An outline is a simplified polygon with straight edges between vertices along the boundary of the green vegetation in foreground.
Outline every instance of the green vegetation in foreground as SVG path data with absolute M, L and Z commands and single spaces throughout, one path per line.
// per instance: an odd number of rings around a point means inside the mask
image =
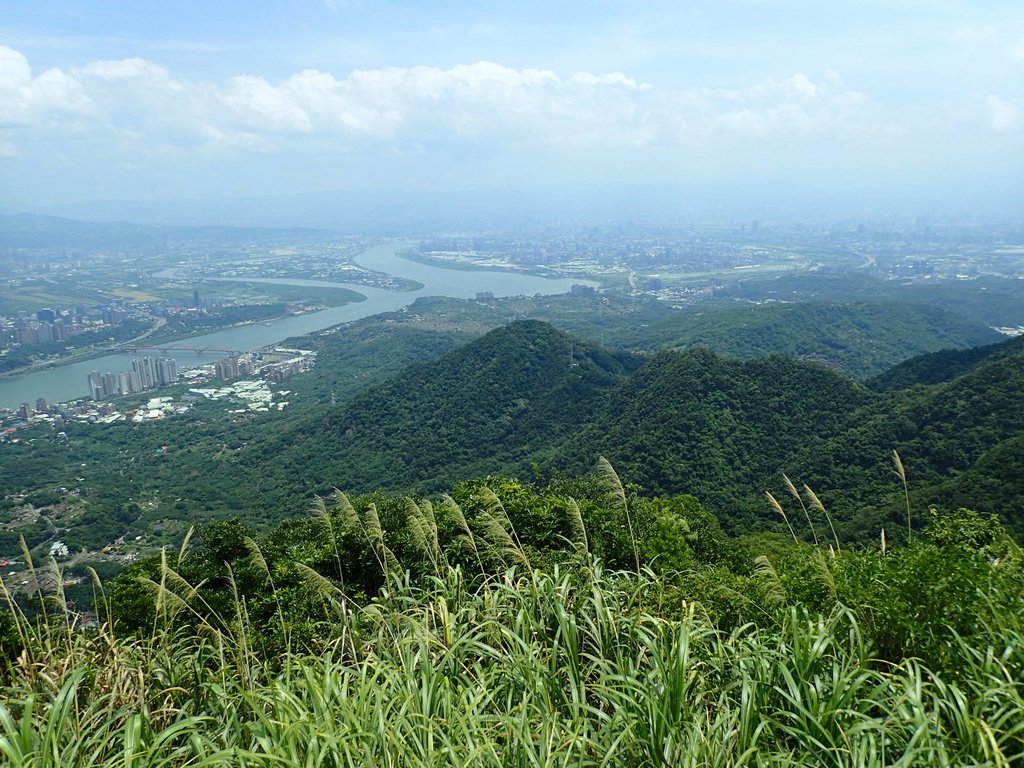
M 784 538 L 729 541 L 693 499 L 640 499 L 626 492 L 606 464 L 599 480 L 570 481 L 538 492 L 497 478 L 463 484 L 441 500 L 331 496 L 310 517 L 287 522 L 260 542 L 238 524 L 216 524 L 176 549 L 133 567 L 111 585 L 101 626 L 85 630 L 51 601 L 46 622 L 9 618 L 5 646 L 9 665 L 0 696 L 0 753 L 13 768 L 108 766 L 710 766 L 1015 766 L 1024 758 L 1024 558 L 993 519 L 962 510 L 934 517 L 924 536 L 894 550 L 831 551 Z

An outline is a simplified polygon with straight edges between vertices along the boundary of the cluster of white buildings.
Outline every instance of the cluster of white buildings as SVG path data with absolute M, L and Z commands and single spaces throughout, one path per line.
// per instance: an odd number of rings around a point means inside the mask
M 275 395 L 282 399 L 291 393 L 287 390 L 272 392 L 266 380 L 259 379 L 234 382 L 223 387 L 213 388 L 193 388 L 188 391 L 192 394 L 199 395 L 212 400 L 232 399 L 239 400 L 244 407 L 227 411 L 231 413 L 260 412 L 268 412 L 272 410 L 283 410 L 288 404 L 288 400 L 275 400 Z

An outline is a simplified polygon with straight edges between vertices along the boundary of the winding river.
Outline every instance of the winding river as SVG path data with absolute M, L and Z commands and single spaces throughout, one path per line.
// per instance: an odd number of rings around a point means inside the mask
M 521 274 L 488 270 L 459 270 L 439 268 L 403 258 L 397 254 L 415 244 L 406 241 L 381 244 L 362 253 L 357 260 L 360 266 L 423 283 L 423 289 L 407 292 L 396 292 L 354 284 L 294 279 L 259 279 L 245 278 L 245 282 L 321 287 L 325 286 L 348 288 L 366 296 L 366 300 L 307 314 L 233 327 L 185 340 L 158 345 L 164 349 L 180 345 L 198 348 L 215 348 L 244 351 L 277 343 L 289 337 L 299 336 L 378 313 L 397 310 L 422 296 L 441 296 L 457 298 L 472 298 L 479 292 L 490 291 L 497 297 L 519 295 L 547 295 L 567 292 L 576 279 L 553 279 Z M 41 396 L 54 403 L 83 397 L 88 394 L 87 377 L 90 371 L 115 372 L 130 369 L 132 358 L 146 353 L 120 353 L 87 360 L 82 362 L 38 370 L 0 380 L 0 407 L 16 408 L 22 402 L 34 403 Z M 213 351 L 203 354 L 174 350 L 179 369 L 223 357 L 225 353 Z

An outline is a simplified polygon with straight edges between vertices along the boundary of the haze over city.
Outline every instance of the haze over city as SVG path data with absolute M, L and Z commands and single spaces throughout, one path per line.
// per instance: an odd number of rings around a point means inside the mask
M 415 2 L 163 3 L 53 2 L 7 2 L 0 27 L 0 209 L 105 218 L 327 224 L 334 212 L 309 203 L 332 195 L 340 207 L 369 191 L 381 206 L 399 201 L 413 209 L 437 191 L 451 195 L 452 206 L 481 190 L 498 207 L 523 203 L 624 206 L 677 212 L 684 209 L 786 212 L 931 213 L 1000 216 L 1020 210 L 1024 149 L 1024 11 L 1017 3 L 932 1 L 811 3 L 798 0 L 721 2 L 446 4 Z

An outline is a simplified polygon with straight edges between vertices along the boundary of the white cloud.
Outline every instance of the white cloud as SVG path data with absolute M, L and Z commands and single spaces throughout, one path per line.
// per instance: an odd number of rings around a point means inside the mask
M 676 94 L 674 98 L 675 106 L 667 119 L 675 124 L 679 141 L 708 142 L 725 135 L 761 139 L 777 138 L 790 139 L 814 133 L 833 136 L 853 133 L 876 134 L 880 129 L 871 121 L 866 97 L 858 92 L 846 89 L 834 72 L 816 83 L 800 72 L 784 80 L 768 80 L 740 89 L 704 89 L 697 92 Z
M 79 74 L 88 77 L 95 77 L 103 80 L 114 81 L 140 80 L 153 84 L 166 84 L 172 82 L 168 71 L 164 68 L 140 58 L 133 58 L 121 60 L 104 60 L 91 63 L 78 70 Z
M 683 145 L 712 141 L 719 135 L 780 139 L 809 133 L 865 130 L 863 95 L 845 88 L 834 74 L 815 80 L 800 72 L 781 80 L 768 80 L 742 88 L 672 92 L 641 83 L 621 72 L 577 72 L 565 78 L 548 69 L 513 68 L 486 61 L 449 67 L 392 67 L 353 71 L 344 77 L 309 68 L 276 83 L 253 75 L 239 75 L 218 83 L 178 80 L 164 67 L 139 58 L 94 62 L 65 71 L 52 69 L 34 78 L 26 57 L 11 48 L 0 48 L 0 108 L 9 126 L 44 127 L 58 133 L 71 127 L 66 118 L 74 115 L 76 132 L 116 138 L 134 152 L 156 152 L 162 147 L 205 146 L 264 151 L 274 148 L 300 148 L 312 138 L 319 148 L 376 144 L 384 148 L 421 147 L 436 142 L 487 141 L 495 145 L 524 148 L 544 146 L 603 149 Z M 5 139 L 18 143 L 16 129 Z
M 95 109 L 75 78 L 57 69 L 47 70 L 37 77 L 33 77 L 29 63 L 24 55 L 11 48 L 0 46 L 0 126 L 24 126 L 48 121 L 59 116 L 91 114 Z
M 287 130 L 309 132 L 312 128 L 310 117 L 284 94 L 261 78 L 248 76 L 240 76 L 230 79 L 220 96 L 223 101 L 238 117 L 241 122 L 247 124 L 262 124 L 268 131 Z
M 0 46 L 0 93 L 6 94 L 16 90 L 31 80 L 31 70 L 27 58 L 19 52 L 8 47 Z

